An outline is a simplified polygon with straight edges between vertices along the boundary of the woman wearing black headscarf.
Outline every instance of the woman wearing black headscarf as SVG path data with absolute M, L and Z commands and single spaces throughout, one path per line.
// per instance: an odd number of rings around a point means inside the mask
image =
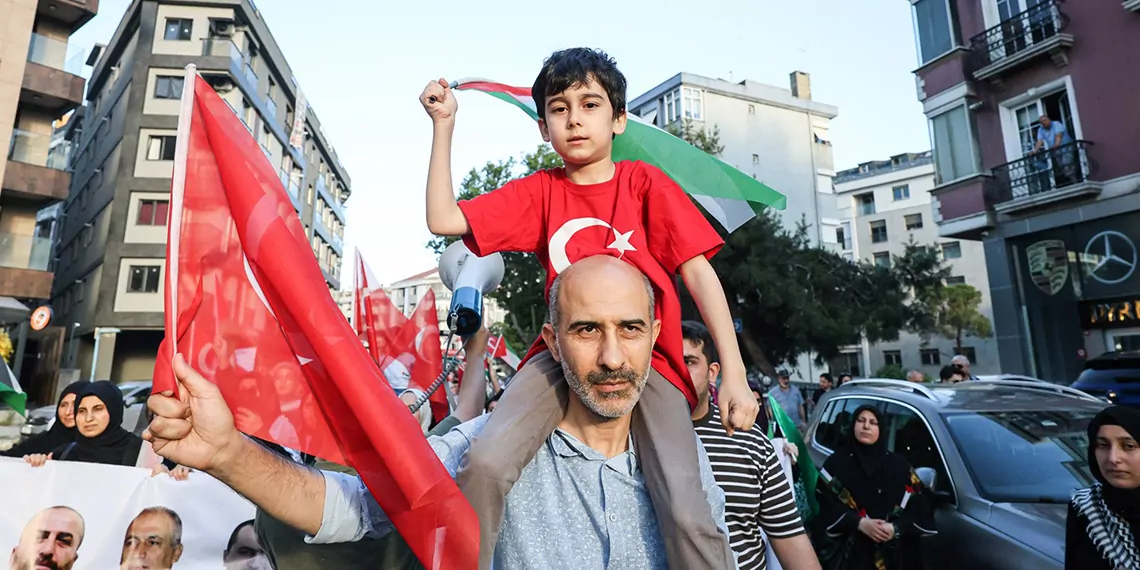
M 67 386 L 62 392 L 57 403 L 55 422 L 47 431 L 32 437 L 4 452 L 0 455 L 10 457 L 20 457 L 33 454 L 46 454 L 61 446 L 73 442 L 77 434 L 75 419 L 75 403 L 78 393 L 91 383 L 84 381 L 77 381 Z
M 881 416 L 873 406 L 863 406 L 856 410 L 848 442 L 825 461 L 820 483 L 820 521 L 832 543 L 829 548 L 821 548 L 821 561 L 828 570 L 913 570 L 923 568 L 918 542 L 919 538 L 936 533 L 932 512 L 921 484 L 904 458 L 887 450 L 879 430 Z
M 1089 443 L 1088 454 L 1089 469 L 1096 480 L 1091 487 L 1075 492 L 1069 507 L 1066 537 L 1066 570 L 1140 570 L 1140 546 L 1137 542 L 1137 532 L 1140 528 L 1140 439 L 1140 411 L 1122 406 L 1113 406 L 1101 411 L 1090 423 L 1088 430 Z
M 122 427 L 124 408 L 122 393 L 114 383 L 107 381 L 98 381 L 90 384 L 83 389 L 76 398 L 75 422 L 78 433 L 74 441 L 51 450 L 50 455 L 37 454 L 25 456 L 25 461 L 34 466 L 41 466 L 49 459 L 133 467 L 138 465 L 144 442 L 140 437 Z M 185 471 L 180 469 L 175 478 L 184 479 Z M 166 469 L 174 469 L 174 464 L 166 464 Z

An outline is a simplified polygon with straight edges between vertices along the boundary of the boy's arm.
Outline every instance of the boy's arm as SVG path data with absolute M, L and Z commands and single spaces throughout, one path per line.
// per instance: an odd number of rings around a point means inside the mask
M 434 235 L 449 236 L 462 236 L 468 232 L 468 226 L 465 216 L 457 204 L 452 183 L 451 162 L 451 152 L 457 106 L 454 94 L 444 79 L 429 83 L 419 98 L 433 121 L 433 141 L 428 173 L 426 195 L 426 211 L 428 228 Z
M 680 265 L 680 272 L 687 289 L 692 296 L 716 346 L 720 359 L 722 382 L 718 399 L 721 404 L 722 420 L 729 434 L 733 434 L 733 428 L 747 430 L 751 428 L 759 410 L 759 406 L 747 385 L 746 375 L 727 301 L 718 276 L 706 257 L 701 255 L 692 258 Z

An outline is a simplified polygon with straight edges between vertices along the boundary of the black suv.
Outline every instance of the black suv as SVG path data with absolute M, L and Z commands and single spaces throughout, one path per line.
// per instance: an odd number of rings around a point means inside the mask
M 889 449 L 904 456 L 935 495 L 938 535 L 924 539 L 923 551 L 928 569 L 1015 570 L 1062 570 L 1067 504 L 1073 490 L 1089 486 L 1093 480 L 1087 466 L 1087 424 L 1107 403 L 1071 388 L 1043 383 L 1005 380 L 964 382 L 956 384 L 922 384 L 875 379 L 852 381 L 824 395 L 812 417 L 806 436 L 812 459 L 819 467 L 848 436 L 854 410 L 866 404 L 876 405 L 884 418 L 879 430 Z
M 1083 371 L 1072 387 L 1109 402 L 1130 406 L 1140 407 L 1140 352 L 1134 351 L 1109 352 L 1088 360 Z

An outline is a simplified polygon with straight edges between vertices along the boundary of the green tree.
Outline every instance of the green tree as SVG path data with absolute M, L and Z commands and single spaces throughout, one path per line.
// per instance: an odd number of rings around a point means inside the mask
M 961 353 L 963 336 L 967 335 L 979 338 L 989 338 L 992 334 L 992 328 L 989 319 L 979 312 L 978 308 L 982 300 L 982 293 L 968 284 L 959 284 L 944 287 L 940 294 L 939 305 L 937 316 L 938 329 L 943 337 L 955 342 L 956 353 Z
M 545 286 L 545 272 L 534 255 L 510 252 L 503 254 L 505 271 L 501 286 L 489 295 L 507 312 L 507 320 L 501 330 L 509 344 L 516 352 L 525 351 L 539 334 L 546 317 L 544 290 Z M 524 154 L 518 162 L 513 158 L 485 164 L 481 169 L 472 168 L 463 179 L 457 199 L 466 200 L 501 187 L 511 180 L 534 173 L 539 170 L 558 167 L 562 164 L 561 159 L 549 145 L 540 145 L 534 152 Z M 458 239 L 454 237 L 434 237 L 427 246 L 439 255 L 449 245 Z
M 811 245 L 810 225 L 802 219 L 792 231 L 783 227 L 777 212 L 766 210 L 729 235 L 706 213 L 706 219 L 720 231 L 726 245 L 712 260 L 734 315 L 742 320 L 741 347 L 747 362 L 774 376 L 776 364 L 787 362 L 794 365 L 801 354 L 813 352 L 820 363 L 838 355 L 842 347 L 858 343 L 863 336 L 872 342 L 896 340 L 901 330 L 932 333 L 937 330 L 932 303 L 947 274 L 935 249 L 909 244 L 901 256 L 896 256 L 890 269 L 864 262 L 851 262 L 829 250 Z M 688 122 L 671 131 L 691 144 L 715 156 L 724 151 L 717 130 L 698 129 Z M 685 318 L 700 318 L 691 297 L 685 292 L 682 297 Z
M 874 374 L 874 378 L 886 379 L 907 380 L 907 372 L 901 365 L 895 364 L 887 364 L 878 369 Z

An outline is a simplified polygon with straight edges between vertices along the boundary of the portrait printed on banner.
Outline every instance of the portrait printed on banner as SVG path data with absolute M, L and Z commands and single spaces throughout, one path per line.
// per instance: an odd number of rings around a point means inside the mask
M 71 570 L 76 563 L 86 530 L 84 518 L 75 510 L 66 506 L 54 506 L 38 511 L 27 523 L 21 533 L 18 544 L 12 550 L 9 563 L 10 570 Z

